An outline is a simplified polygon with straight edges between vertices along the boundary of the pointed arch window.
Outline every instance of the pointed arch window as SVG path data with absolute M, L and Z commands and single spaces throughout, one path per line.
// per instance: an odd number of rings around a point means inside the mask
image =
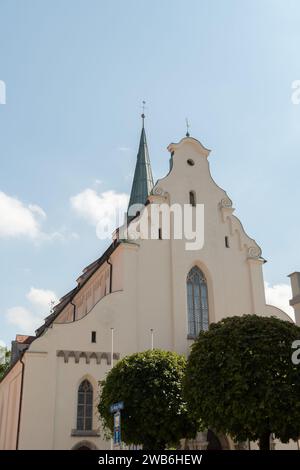
M 88 380 L 83 380 L 79 386 L 78 390 L 77 413 L 77 430 L 86 431 L 92 430 L 93 406 L 93 388 L 91 384 Z
M 196 205 L 196 195 L 194 191 L 190 191 L 189 194 L 189 202 L 194 208 Z
M 188 336 L 193 338 L 197 336 L 200 331 L 204 331 L 208 329 L 209 314 L 208 309 L 208 298 L 207 283 L 204 274 L 199 268 L 195 266 L 189 271 L 187 278 L 187 296 L 188 318 Z

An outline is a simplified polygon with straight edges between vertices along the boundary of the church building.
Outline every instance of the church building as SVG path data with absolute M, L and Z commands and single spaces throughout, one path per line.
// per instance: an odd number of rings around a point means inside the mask
M 247 235 L 240 221 L 234 214 L 233 204 L 226 192 L 215 183 L 209 169 L 210 150 L 188 134 L 177 143 L 171 143 L 167 148 L 170 155 L 169 173 L 154 184 L 143 117 L 143 121 L 128 211 L 128 236 L 124 235 L 126 228 L 120 227 L 113 232 L 111 244 L 99 258 L 85 268 L 77 280 L 76 287 L 62 297 L 33 337 L 18 335 L 12 345 L 12 365 L 0 383 L 0 449 L 110 449 L 110 441 L 106 439 L 101 428 L 97 409 L 99 380 L 103 379 L 114 363 L 126 355 L 153 347 L 173 351 L 188 356 L 191 345 L 200 331 L 225 317 L 246 314 L 273 316 L 288 321 L 293 321 L 288 315 L 277 307 L 266 304 L 262 266 L 265 262 L 261 249 L 253 238 Z M 157 207 L 187 208 L 189 214 L 195 215 L 199 204 L 203 209 L 203 243 L 195 249 L 188 249 L 187 236 L 175 237 L 175 228 L 171 225 L 169 237 L 165 236 L 165 229 L 161 224 L 161 216 L 153 223 L 152 208 Z M 234 442 L 227 436 L 219 436 L 210 430 L 190 443 L 190 448 L 213 448 L 234 449 L 244 444 Z M 296 324 L 300 324 L 300 273 L 295 272 L 291 276 Z M 130 234 L 130 227 L 138 229 L 140 222 L 149 221 L 151 237 L 135 237 Z M 286 445 L 276 441 L 275 449 L 298 449 L 298 443 L 292 442 Z

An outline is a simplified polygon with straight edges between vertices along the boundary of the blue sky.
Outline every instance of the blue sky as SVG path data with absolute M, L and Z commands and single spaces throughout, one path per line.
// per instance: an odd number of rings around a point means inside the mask
M 0 0 L 0 79 L 6 83 L 6 105 L 0 105 L 0 248 L 1 272 L 0 295 L 0 340 L 7 342 L 47 314 L 49 300 L 55 294 L 58 298 L 72 288 L 82 268 L 100 255 L 107 243 L 97 239 L 91 213 L 93 198 L 98 202 L 109 190 L 119 194 L 129 193 L 140 131 L 141 100 L 147 100 L 146 127 L 153 172 L 156 180 L 168 171 L 167 145 L 182 138 L 185 132 L 185 116 L 189 117 L 192 135 L 213 151 L 210 156 L 211 170 L 215 181 L 227 191 L 246 230 L 259 243 L 268 262 L 264 268 L 265 278 L 276 301 L 286 301 L 289 292 L 287 274 L 300 268 L 298 202 L 300 198 L 299 175 L 300 107 L 291 102 L 292 82 L 300 78 L 300 3 L 296 0 L 195 0 L 150 1 L 54 0 Z M 80 195 L 79 206 L 74 207 L 74 197 Z

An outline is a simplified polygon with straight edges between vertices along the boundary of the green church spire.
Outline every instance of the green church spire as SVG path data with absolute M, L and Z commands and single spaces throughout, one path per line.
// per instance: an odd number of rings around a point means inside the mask
M 141 116 L 142 118 L 142 129 L 140 139 L 139 147 L 133 181 L 130 198 L 128 209 L 135 204 L 145 204 L 148 197 L 154 185 L 148 149 L 144 124 L 145 114 L 144 116 L 144 112 Z M 129 220 L 135 217 L 137 210 L 129 214 Z

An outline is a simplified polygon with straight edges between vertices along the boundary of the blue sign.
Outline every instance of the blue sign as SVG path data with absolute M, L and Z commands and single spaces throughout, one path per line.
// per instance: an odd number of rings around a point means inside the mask
M 120 445 L 121 443 L 121 415 L 120 411 L 117 411 L 114 415 L 114 444 L 116 445 Z
M 122 401 L 120 402 L 115 403 L 110 406 L 110 411 L 111 413 L 115 413 L 120 410 L 124 409 L 124 402 Z

